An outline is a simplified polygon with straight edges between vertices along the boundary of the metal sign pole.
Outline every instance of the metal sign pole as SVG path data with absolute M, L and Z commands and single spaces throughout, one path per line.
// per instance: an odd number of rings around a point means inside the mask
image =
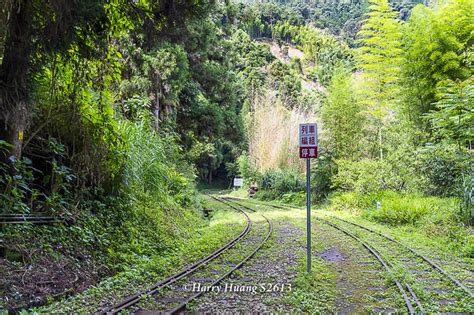
M 310 158 L 307 158 L 306 161 L 307 172 L 307 176 L 306 180 L 307 180 L 306 186 L 307 196 L 307 272 L 310 273 L 311 271 L 311 206 L 310 185 Z
M 308 123 L 304 124 L 299 124 L 299 152 L 300 158 L 306 159 L 306 172 L 307 180 L 306 184 L 307 200 L 307 272 L 310 273 L 311 271 L 311 203 L 311 199 L 310 192 L 311 194 L 310 179 L 310 158 L 317 158 L 318 152 L 317 127 L 317 123 Z

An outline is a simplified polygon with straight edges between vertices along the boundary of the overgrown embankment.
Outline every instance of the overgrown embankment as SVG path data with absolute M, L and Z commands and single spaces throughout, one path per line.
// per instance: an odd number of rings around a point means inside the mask
M 0 226 L 0 308 L 18 308 L 47 303 L 82 291 L 107 276 L 126 271 L 175 249 L 205 224 L 194 187 L 197 178 L 210 182 L 216 177 L 227 178 L 227 167 L 239 154 L 243 136 L 239 114 L 243 102 L 241 79 L 236 74 L 238 52 L 234 52 L 234 26 L 220 22 L 228 17 L 231 7 L 208 0 L 193 4 L 174 3 L 171 10 L 168 2 L 145 1 L 132 7 L 118 2 L 91 1 L 87 4 L 71 2 L 59 7 L 53 4 L 37 5 L 11 1 L 0 11 L 0 18 L 4 23 L 0 28 L 0 213 L 4 216 L 45 216 L 57 222 L 48 225 L 22 224 Z M 19 41 L 15 30 L 29 30 Z
M 172 216 L 167 216 L 167 220 L 173 225 L 179 222 L 180 226 L 176 226 L 174 234 L 161 234 L 168 246 L 150 255 L 142 255 L 136 263 L 126 265 L 114 275 L 89 288 L 83 292 L 74 296 L 63 299 L 46 307 L 35 309 L 40 312 L 47 312 L 74 313 L 81 312 L 94 313 L 105 307 L 110 307 L 128 297 L 151 287 L 161 280 L 177 272 L 208 255 L 241 233 L 245 224 L 245 218 L 237 212 L 230 209 L 226 209 L 207 198 L 200 198 L 199 202 L 207 209 L 211 210 L 206 220 L 195 221 L 187 225 L 183 221 Z M 189 228 L 185 232 L 183 228 Z M 176 235 L 177 231 L 181 235 Z
M 77 176 L 73 169 L 61 164 L 61 157 L 67 153 L 60 151 L 52 162 L 58 168 L 53 170 L 53 183 L 58 186 L 56 193 L 47 194 L 34 184 L 36 172 L 26 158 L 15 163 L 20 166 L 15 178 L 7 173 L 2 177 L 8 184 L 9 191 L 2 195 L 2 201 L 5 206 L 11 199 L 18 200 L 7 210 L 11 213 L 30 211 L 37 212 L 40 207 L 45 215 L 52 216 L 61 221 L 47 225 L 23 224 L 2 225 L 2 245 L 5 257 L 0 260 L 0 267 L 4 276 L 1 281 L 3 307 L 10 309 L 44 304 L 64 296 L 75 294 L 95 284 L 104 277 L 127 270 L 140 263 L 172 251 L 204 224 L 200 204 L 196 200 L 193 184 L 193 178 L 190 166 L 178 156 L 178 147 L 173 142 L 154 134 L 145 126 L 123 122 L 115 126 L 113 131 L 123 145 L 119 146 L 109 146 L 107 175 L 114 174 L 111 168 L 117 167 L 114 189 L 108 189 L 106 184 L 101 187 L 77 189 Z M 23 204 L 20 198 L 14 199 L 16 193 L 27 191 L 35 197 L 29 199 L 35 208 L 29 208 L 30 204 Z M 112 157 L 119 161 L 114 165 Z

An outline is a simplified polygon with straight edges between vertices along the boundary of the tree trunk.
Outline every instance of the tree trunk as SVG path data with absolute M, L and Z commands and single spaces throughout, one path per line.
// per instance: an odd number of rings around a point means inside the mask
M 154 119 L 153 128 L 154 126 L 155 131 L 159 131 L 160 127 L 160 117 L 162 114 L 162 112 L 160 100 L 161 93 L 160 82 L 158 75 L 153 71 L 155 70 L 150 70 L 153 72 L 150 74 L 151 82 L 150 101 L 151 105 L 151 109 Z
M 6 141 L 11 145 L 13 145 L 0 155 L 1 162 L 7 162 L 9 158 L 13 156 L 18 159 L 21 158 L 24 133 L 26 126 L 28 114 L 28 109 L 26 99 L 21 100 L 17 100 L 17 102 L 12 109 L 6 110 L 2 108 L 2 112 L 0 116 L 0 121 L 1 125 L 0 132 L 0 139 Z
M 8 150 L 0 152 L 0 161 L 5 162 L 12 156 L 19 158 L 21 157 L 24 134 L 28 119 L 28 101 L 27 82 L 30 65 L 31 43 L 31 30 L 32 8 L 30 0 L 13 1 L 12 9 L 8 23 L 8 31 L 5 43 L 5 51 L 0 69 L 0 139 L 5 141 L 12 145 Z
M 153 114 L 155 118 L 154 127 L 156 131 L 159 131 L 160 125 L 160 113 L 161 115 L 160 106 L 160 102 L 158 96 L 155 97 L 157 97 L 156 102 L 153 106 Z
M 208 178 L 208 184 L 211 185 L 212 183 L 212 178 L 213 180 L 212 174 L 213 170 L 212 165 L 212 158 L 209 158 L 209 162 L 208 171 L 209 169 Z

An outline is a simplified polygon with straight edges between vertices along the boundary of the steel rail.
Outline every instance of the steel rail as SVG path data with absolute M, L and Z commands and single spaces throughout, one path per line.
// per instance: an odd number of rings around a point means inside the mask
M 103 310 L 99 310 L 98 313 L 103 314 L 116 314 L 138 303 L 144 296 L 153 294 L 160 289 L 175 282 L 184 277 L 192 273 L 205 264 L 215 259 L 224 252 L 232 247 L 249 233 L 252 222 L 247 214 L 243 211 L 238 209 L 246 218 L 246 225 L 240 234 L 235 238 L 209 255 L 184 269 L 140 292 L 131 296 L 110 308 Z
M 237 205 L 247 210 L 254 212 L 256 212 L 255 210 L 245 205 L 242 205 L 242 204 L 235 201 L 231 201 L 233 200 L 227 197 L 225 198 L 220 198 L 218 199 L 214 197 L 213 198 L 220 202 L 225 204 L 230 207 L 236 210 L 238 210 L 238 208 L 234 207 L 232 204 L 232 203 Z
M 397 244 L 410 251 L 417 256 L 418 256 L 431 265 L 431 267 L 436 269 L 471 296 L 471 299 L 474 295 L 472 291 L 461 283 L 460 281 L 456 279 L 449 273 L 442 268 L 437 264 L 425 256 L 421 254 L 415 250 L 389 236 L 374 230 L 358 224 L 341 218 L 333 217 L 346 223 L 353 225 L 370 232 L 378 235 L 392 242 Z
M 390 269 L 381 256 L 376 250 L 353 234 L 348 231 L 337 226 L 333 224 L 329 221 L 319 218 L 321 220 L 325 222 L 344 233 L 360 242 L 363 246 L 371 252 L 384 267 L 390 273 Z M 394 281 L 397 287 L 402 294 L 404 298 L 407 307 L 410 314 L 414 314 L 415 311 L 402 285 L 395 278 Z M 416 303 L 418 307 L 422 313 L 425 312 L 419 299 L 415 293 L 409 285 L 409 284 L 405 283 L 406 288 Z M 271 207 L 278 208 L 284 208 L 279 206 L 270 204 Z M 388 261 L 387 262 L 393 269 L 393 265 Z
M 263 202 L 259 205 L 263 205 L 280 209 L 290 210 L 295 208 L 288 205 L 276 205 Z M 225 197 L 221 197 L 226 200 L 231 200 L 236 201 L 234 200 L 245 201 L 253 204 L 257 204 L 249 199 L 237 197 L 231 197 L 227 196 Z
M 391 269 L 389 266 L 390 262 L 385 262 L 381 255 L 377 250 L 373 248 L 367 243 L 362 240 L 350 232 L 343 228 L 327 220 L 321 218 L 317 218 L 320 220 L 338 230 L 349 236 L 357 241 L 363 245 L 382 265 L 387 271 L 387 272 L 391 273 Z M 416 312 L 411 302 L 401 284 L 397 279 L 393 278 L 393 281 L 396 285 L 403 297 L 408 310 L 411 315 L 415 314 Z M 420 308 L 421 306 L 418 299 L 412 290 L 408 286 L 408 289 L 413 296 L 417 298 L 414 299 Z M 423 310 L 421 307 L 420 311 L 423 312 Z
M 210 286 L 215 286 L 219 284 L 219 283 L 238 269 L 245 263 L 249 260 L 257 253 L 270 237 L 273 231 L 273 226 L 270 220 L 263 215 L 262 216 L 267 222 L 269 226 L 268 232 L 262 242 L 246 257 L 239 263 L 230 270 L 213 282 Z M 200 291 L 170 311 L 165 313 L 173 314 L 177 314 L 185 311 L 187 304 L 193 300 L 199 297 L 206 292 Z M 224 203 L 233 208 L 234 207 L 226 203 Z M 251 210 L 255 212 L 255 210 L 248 208 Z M 223 200 L 218 200 L 221 201 Z
M 38 224 L 42 224 L 57 223 L 64 222 L 64 219 L 60 218 L 47 216 L 25 215 L 0 215 L 0 224 L 23 224 L 27 223 Z
M 374 233 L 391 241 L 401 246 L 410 251 L 421 258 L 448 278 L 472 297 L 474 296 L 471 290 L 465 286 L 458 280 L 456 279 L 450 274 L 434 262 L 425 256 L 421 254 L 415 250 L 396 240 L 384 234 L 353 222 L 348 221 L 337 217 L 333 217 L 339 220 L 366 230 L 370 232 Z M 419 299 L 409 284 L 405 283 L 406 288 L 412 297 L 415 301 L 421 312 L 425 312 Z M 283 207 L 275 205 L 270 204 L 271 207 L 278 208 L 283 208 Z M 393 266 L 389 261 L 389 263 L 393 268 Z M 396 286 L 400 289 L 398 285 Z M 406 295 L 404 293 L 404 298 Z
M 46 213 L 42 212 L 40 212 L 26 214 L 20 213 L 6 213 L 0 214 L 0 217 L 13 217 L 11 216 L 20 217 L 31 217 L 46 216 Z

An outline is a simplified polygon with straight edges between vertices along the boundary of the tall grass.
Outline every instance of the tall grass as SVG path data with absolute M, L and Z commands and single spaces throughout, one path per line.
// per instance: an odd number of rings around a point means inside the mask
M 186 195 L 191 192 L 191 187 L 192 171 L 186 163 L 179 158 L 179 148 L 171 138 L 164 138 L 153 132 L 144 124 L 135 124 L 124 121 L 121 125 L 121 133 L 126 144 L 125 153 L 127 160 L 125 164 L 123 182 L 128 192 L 136 198 L 143 193 L 148 194 L 161 202 L 162 204 L 173 205 L 175 201 L 185 201 Z M 183 175 L 183 171 L 189 173 Z
M 299 158 L 298 152 L 299 126 L 300 123 L 313 122 L 316 118 L 315 110 L 304 110 L 297 108 L 288 108 L 273 92 L 267 92 L 267 94 L 256 98 L 252 114 L 247 118 L 248 122 L 249 146 L 249 155 L 252 163 L 260 173 L 270 169 L 283 169 L 291 167 L 304 171 L 304 163 Z
M 418 194 L 403 194 L 393 191 L 382 191 L 370 193 L 354 192 L 342 192 L 334 193 L 330 198 L 329 209 L 357 213 L 370 220 L 402 228 L 411 231 L 419 231 L 430 237 L 439 237 L 449 246 L 457 248 L 464 255 L 468 257 L 474 257 L 474 247 L 472 229 L 464 224 L 465 219 L 461 210 L 461 200 L 457 198 L 435 197 L 429 197 Z M 380 202 L 380 208 L 376 206 L 377 201 Z
M 114 208 L 105 207 L 98 215 L 98 219 L 102 222 L 94 224 L 96 229 L 103 229 L 105 234 L 112 239 L 107 252 L 109 261 L 114 263 L 115 268 L 123 268 L 173 247 L 176 242 L 190 236 L 203 222 L 196 211 L 191 210 L 191 205 L 195 205 L 194 200 L 195 193 L 192 182 L 193 178 L 191 167 L 179 157 L 179 149 L 173 138 L 163 137 L 154 132 L 145 121 L 141 123 L 135 123 L 124 121 L 119 123 L 118 132 L 123 143 L 120 154 L 126 157 L 123 167 L 121 198 L 110 201 Z
M 463 220 L 460 214 L 460 200 L 456 198 L 429 197 L 418 194 L 403 194 L 393 191 L 379 191 L 370 193 L 356 192 L 339 192 L 332 195 L 329 204 L 331 209 L 338 210 L 349 211 L 359 213 L 372 220 L 393 225 L 414 224 L 424 224 L 428 222 L 432 222 L 436 224 L 461 224 Z M 377 207 L 377 202 L 379 202 L 380 207 Z

